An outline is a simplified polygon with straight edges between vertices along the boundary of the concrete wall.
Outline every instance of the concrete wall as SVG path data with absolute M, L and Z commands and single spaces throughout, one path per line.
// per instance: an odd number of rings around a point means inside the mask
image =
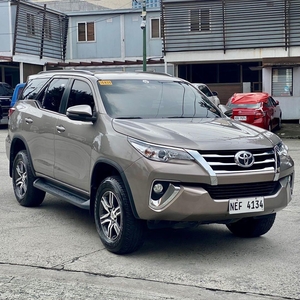
M 12 53 L 12 39 L 13 37 L 12 32 L 10 8 L 10 2 L 0 2 L 0 35 L 1 39 L 0 48 L 0 56 L 10 56 Z

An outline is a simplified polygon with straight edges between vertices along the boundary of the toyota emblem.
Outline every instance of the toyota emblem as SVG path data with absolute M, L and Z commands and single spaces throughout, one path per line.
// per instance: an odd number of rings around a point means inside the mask
M 254 159 L 253 154 L 247 151 L 240 151 L 236 153 L 234 158 L 237 165 L 244 168 L 248 168 L 252 166 L 254 163 Z

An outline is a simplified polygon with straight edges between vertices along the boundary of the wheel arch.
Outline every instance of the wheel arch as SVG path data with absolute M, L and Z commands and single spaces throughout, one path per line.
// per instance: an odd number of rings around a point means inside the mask
M 97 190 L 101 182 L 106 178 L 110 176 L 120 176 L 124 184 L 129 200 L 132 211 L 135 218 L 139 219 L 139 217 L 136 210 L 131 191 L 129 184 L 121 166 L 114 162 L 107 159 L 102 159 L 97 161 L 93 169 L 91 179 L 91 184 L 90 207 L 90 211 L 93 216 L 94 208 L 95 198 Z
M 31 157 L 28 146 L 26 142 L 22 137 L 18 136 L 16 136 L 11 142 L 9 158 L 9 176 L 12 177 L 12 169 L 14 160 L 18 152 L 22 150 L 26 150 L 28 155 L 28 159 L 30 160 L 30 164 L 33 174 L 35 174 L 35 170 L 33 168 Z

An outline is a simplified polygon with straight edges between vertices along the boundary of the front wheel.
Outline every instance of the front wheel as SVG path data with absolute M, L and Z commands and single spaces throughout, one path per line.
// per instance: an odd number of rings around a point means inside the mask
M 45 192 L 34 187 L 33 183 L 36 178 L 34 177 L 28 156 L 27 151 L 23 150 L 16 155 L 13 163 L 12 176 L 13 188 L 16 198 L 20 205 L 30 207 L 39 206 L 43 201 L 45 196 Z
M 229 230 L 235 235 L 241 237 L 257 237 L 262 235 L 266 233 L 270 230 L 274 223 L 276 215 L 276 213 L 273 214 L 255 218 L 245 218 L 238 221 L 234 223 L 231 223 L 226 225 Z
M 123 254 L 133 252 L 142 246 L 144 238 L 144 222 L 135 218 L 132 212 L 129 200 L 122 180 L 117 176 L 113 176 L 105 179 L 100 185 L 96 194 L 94 214 L 96 228 L 102 242 L 109 251 L 118 254 Z

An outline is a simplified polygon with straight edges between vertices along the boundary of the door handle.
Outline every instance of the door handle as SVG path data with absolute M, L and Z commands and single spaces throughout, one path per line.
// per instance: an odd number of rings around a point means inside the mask
M 65 127 L 61 126 L 63 125 L 59 125 L 57 126 L 56 127 L 57 131 L 60 133 L 64 132 L 65 131 Z
M 33 122 L 34 121 L 30 118 L 25 118 L 26 125 L 27 124 L 32 124 Z

